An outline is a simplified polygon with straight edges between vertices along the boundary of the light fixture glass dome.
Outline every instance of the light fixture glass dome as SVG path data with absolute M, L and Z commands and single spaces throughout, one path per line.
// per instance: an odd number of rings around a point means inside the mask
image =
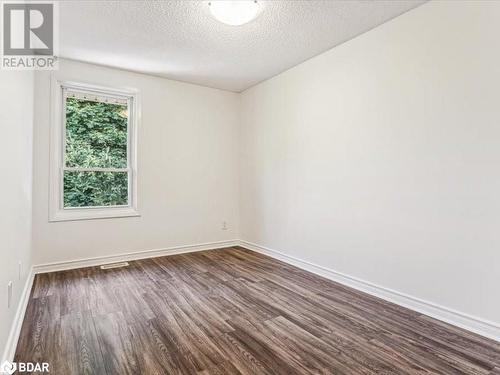
M 221 22 L 226 24 L 235 26 L 242 25 L 251 21 L 259 14 L 259 4 L 254 0 L 216 0 L 209 2 L 210 11 L 215 18 Z

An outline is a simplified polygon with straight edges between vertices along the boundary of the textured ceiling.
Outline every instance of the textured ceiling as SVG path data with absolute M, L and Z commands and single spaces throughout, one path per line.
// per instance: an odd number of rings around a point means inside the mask
M 243 26 L 227 26 L 214 19 L 209 12 L 207 1 L 79 1 L 60 2 L 60 57 L 67 58 L 162 76 L 173 79 L 239 92 L 362 33 L 421 4 L 419 0 L 309 1 L 259 1 L 263 10 L 257 19 Z

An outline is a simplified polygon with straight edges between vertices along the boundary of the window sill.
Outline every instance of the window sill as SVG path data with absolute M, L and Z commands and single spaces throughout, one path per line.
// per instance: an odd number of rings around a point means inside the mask
M 106 208 L 95 208 L 73 209 L 69 209 L 59 210 L 55 212 L 52 212 L 49 218 L 49 222 L 74 221 L 83 220 L 106 219 L 117 218 L 132 217 L 136 217 L 140 216 L 139 212 L 133 207 L 110 207 Z

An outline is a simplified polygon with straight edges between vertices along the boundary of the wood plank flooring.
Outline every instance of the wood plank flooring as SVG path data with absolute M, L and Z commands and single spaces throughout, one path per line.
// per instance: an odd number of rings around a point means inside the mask
M 102 271 L 97 267 L 36 275 L 14 361 L 31 362 L 49 362 L 51 374 L 377 374 L 500 374 L 500 344 L 487 339 L 322 278 L 260 254 L 241 248 L 230 248 L 129 262 L 129 267 Z

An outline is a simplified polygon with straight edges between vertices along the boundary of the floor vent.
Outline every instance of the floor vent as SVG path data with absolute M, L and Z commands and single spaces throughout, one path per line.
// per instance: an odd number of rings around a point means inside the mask
M 127 262 L 117 262 L 119 263 L 114 263 L 102 265 L 99 267 L 104 270 L 116 268 L 129 266 L 129 263 Z

